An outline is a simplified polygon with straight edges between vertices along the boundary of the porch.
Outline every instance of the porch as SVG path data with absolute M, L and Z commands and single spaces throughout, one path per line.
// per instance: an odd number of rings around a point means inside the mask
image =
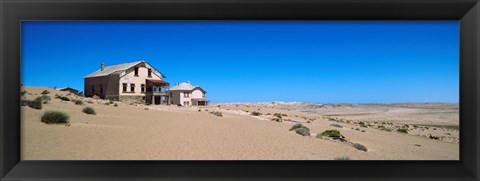
M 169 83 L 165 81 L 161 80 L 146 79 L 146 94 L 145 98 L 146 104 L 151 104 L 158 105 L 160 104 L 165 105 L 169 105 L 170 101 L 169 99 L 170 99 L 167 92 L 168 91 Z

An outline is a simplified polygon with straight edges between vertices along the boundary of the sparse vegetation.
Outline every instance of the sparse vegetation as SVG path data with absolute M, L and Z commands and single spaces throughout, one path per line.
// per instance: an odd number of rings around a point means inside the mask
M 308 129 L 309 129 L 309 128 L 305 126 L 300 123 L 296 123 L 298 124 L 294 124 L 289 130 L 290 131 L 294 130 L 298 128 L 303 128 L 301 127 Z
M 276 116 L 276 117 L 281 119 L 282 118 L 282 114 L 280 113 L 275 113 L 272 115 Z
M 37 97 L 36 99 L 32 101 L 28 101 L 27 105 L 32 108 L 36 109 L 40 109 L 38 110 L 42 109 L 42 105 L 43 99 L 41 97 Z
M 341 157 L 336 157 L 335 160 L 352 160 L 347 156 L 343 156 Z
M 223 116 L 222 112 L 214 111 L 210 112 L 210 114 L 212 114 L 216 116 L 223 117 Z
M 21 90 L 21 95 L 22 97 L 28 92 L 24 90 L 22 92 Z
M 48 124 L 65 124 L 69 123 L 69 117 L 66 113 L 58 111 L 47 111 L 42 115 L 41 120 L 41 122 Z
M 116 103 L 114 103 L 114 107 L 118 107 L 118 104 Z
M 303 127 L 295 129 L 295 131 L 296 133 L 301 135 L 304 136 L 310 136 L 310 130 L 306 127 Z
M 262 113 L 255 111 L 250 114 L 254 116 L 258 116 L 262 115 Z
M 70 101 L 70 98 L 69 98 L 65 96 L 64 96 L 59 95 L 55 97 L 57 98 L 64 101 Z
M 330 126 L 341 128 L 343 128 L 343 126 L 338 124 L 331 124 Z
M 332 138 L 340 138 L 342 137 L 341 133 L 337 130 L 327 130 L 323 132 L 322 131 L 321 136 L 324 136 Z
M 272 118 L 271 121 L 280 122 L 284 121 L 280 118 L 276 117 L 277 118 Z
M 95 103 L 93 101 L 89 100 L 88 99 L 87 103 L 91 104 Z
M 402 128 L 398 129 L 397 128 L 397 132 L 406 133 L 408 133 L 408 129 Z
M 81 111 L 87 114 L 91 114 L 96 115 L 96 113 L 94 109 L 90 107 L 86 107 Z
M 363 145 L 358 143 L 355 143 L 354 142 L 353 147 L 359 150 L 365 151 L 366 152 L 368 150 L 367 147 Z
M 47 94 L 51 93 L 47 90 L 45 90 L 40 93 L 42 94 Z
M 75 100 L 75 105 L 84 105 L 83 101 L 79 100 Z

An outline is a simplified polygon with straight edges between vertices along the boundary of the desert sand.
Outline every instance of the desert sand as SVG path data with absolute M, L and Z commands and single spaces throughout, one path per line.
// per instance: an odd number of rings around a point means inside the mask
M 333 160 L 339 157 L 348 157 L 353 160 L 459 160 L 458 113 L 458 105 L 436 103 L 375 105 L 292 103 L 240 103 L 214 104 L 198 107 L 184 107 L 160 105 L 139 105 L 117 102 L 117 107 L 105 100 L 80 97 L 72 94 L 43 87 L 22 87 L 26 92 L 22 100 L 32 100 L 41 95 L 42 90 L 48 90 L 51 98 L 40 111 L 27 106 L 21 106 L 21 160 L 28 160 Z M 62 111 L 69 115 L 70 124 L 45 124 L 40 121 L 42 114 L 48 110 Z M 347 142 L 338 140 L 315 138 L 318 132 L 335 129 L 341 132 Z M 310 129 L 311 136 L 303 136 L 289 130 L 295 123 L 301 123 Z M 83 101 L 84 105 L 76 105 L 71 101 L 64 101 L 54 98 L 56 94 Z M 86 106 L 94 108 L 97 115 L 88 115 L 81 111 Z M 368 151 L 357 150 L 350 143 L 359 143 L 367 147 Z M 281 122 L 271 121 L 275 113 L 283 114 Z M 222 117 L 209 113 L 213 111 L 222 112 Z M 406 128 L 409 133 L 402 133 L 395 130 Z M 260 116 L 251 115 L 253 111 L 261 112 Z M 331 124 L 342 125 L 337 128 Z

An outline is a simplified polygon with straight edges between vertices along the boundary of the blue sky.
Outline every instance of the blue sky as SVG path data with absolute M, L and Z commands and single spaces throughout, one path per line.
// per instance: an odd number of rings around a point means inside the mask
M 110 65 L 141 60 L 145 60 L 168 77 L 165 80 L 173 84 L 189 80 L 192 84 L 202 86 L 207 92 L 207 98 L 213 102 L 295 101 L 330 103 L 384 103 L 407 102 L 459 102 L 459 21 L 139 21 L 24 21 L 22 25 L 22 84 L 28 86 L 72 87 L 83 91 L 83 77 L 99 68 L 100 64 Z

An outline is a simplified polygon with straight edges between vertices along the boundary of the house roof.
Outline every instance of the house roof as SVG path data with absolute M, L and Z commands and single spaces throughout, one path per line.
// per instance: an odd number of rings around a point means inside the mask
M 70 90 L 77 91 L 77 92 L 79 91 L 75 89 L 70 87 L 67 87 L 63 88 L 56 88 L 61 91 Z
M 148 63 L 143 60 L 138 61 L 126 63 L 113 65 L 109 66 L 105 66 L 103 71 L 100 69 L 84 77 L 85 78 L 98 77 L 110 75 L 114 73 L 124 71 L 128 69 L 141 63 Z M 159 72 L 162 76 L 162 77 L 166 77 L 161 73 Z M 153 66 L 152 67 L 153 69 Z
M 190 91 L 195 89 L 197 88 L 203 91 L 204 93 L 205 91 L 203 89 L 198 86 L 193 86 L 189 83 L 191 82 L 184 82 L 180 83 L 170 88 L 169 90 L 173 91 L 176 90 L 186 90 Z

